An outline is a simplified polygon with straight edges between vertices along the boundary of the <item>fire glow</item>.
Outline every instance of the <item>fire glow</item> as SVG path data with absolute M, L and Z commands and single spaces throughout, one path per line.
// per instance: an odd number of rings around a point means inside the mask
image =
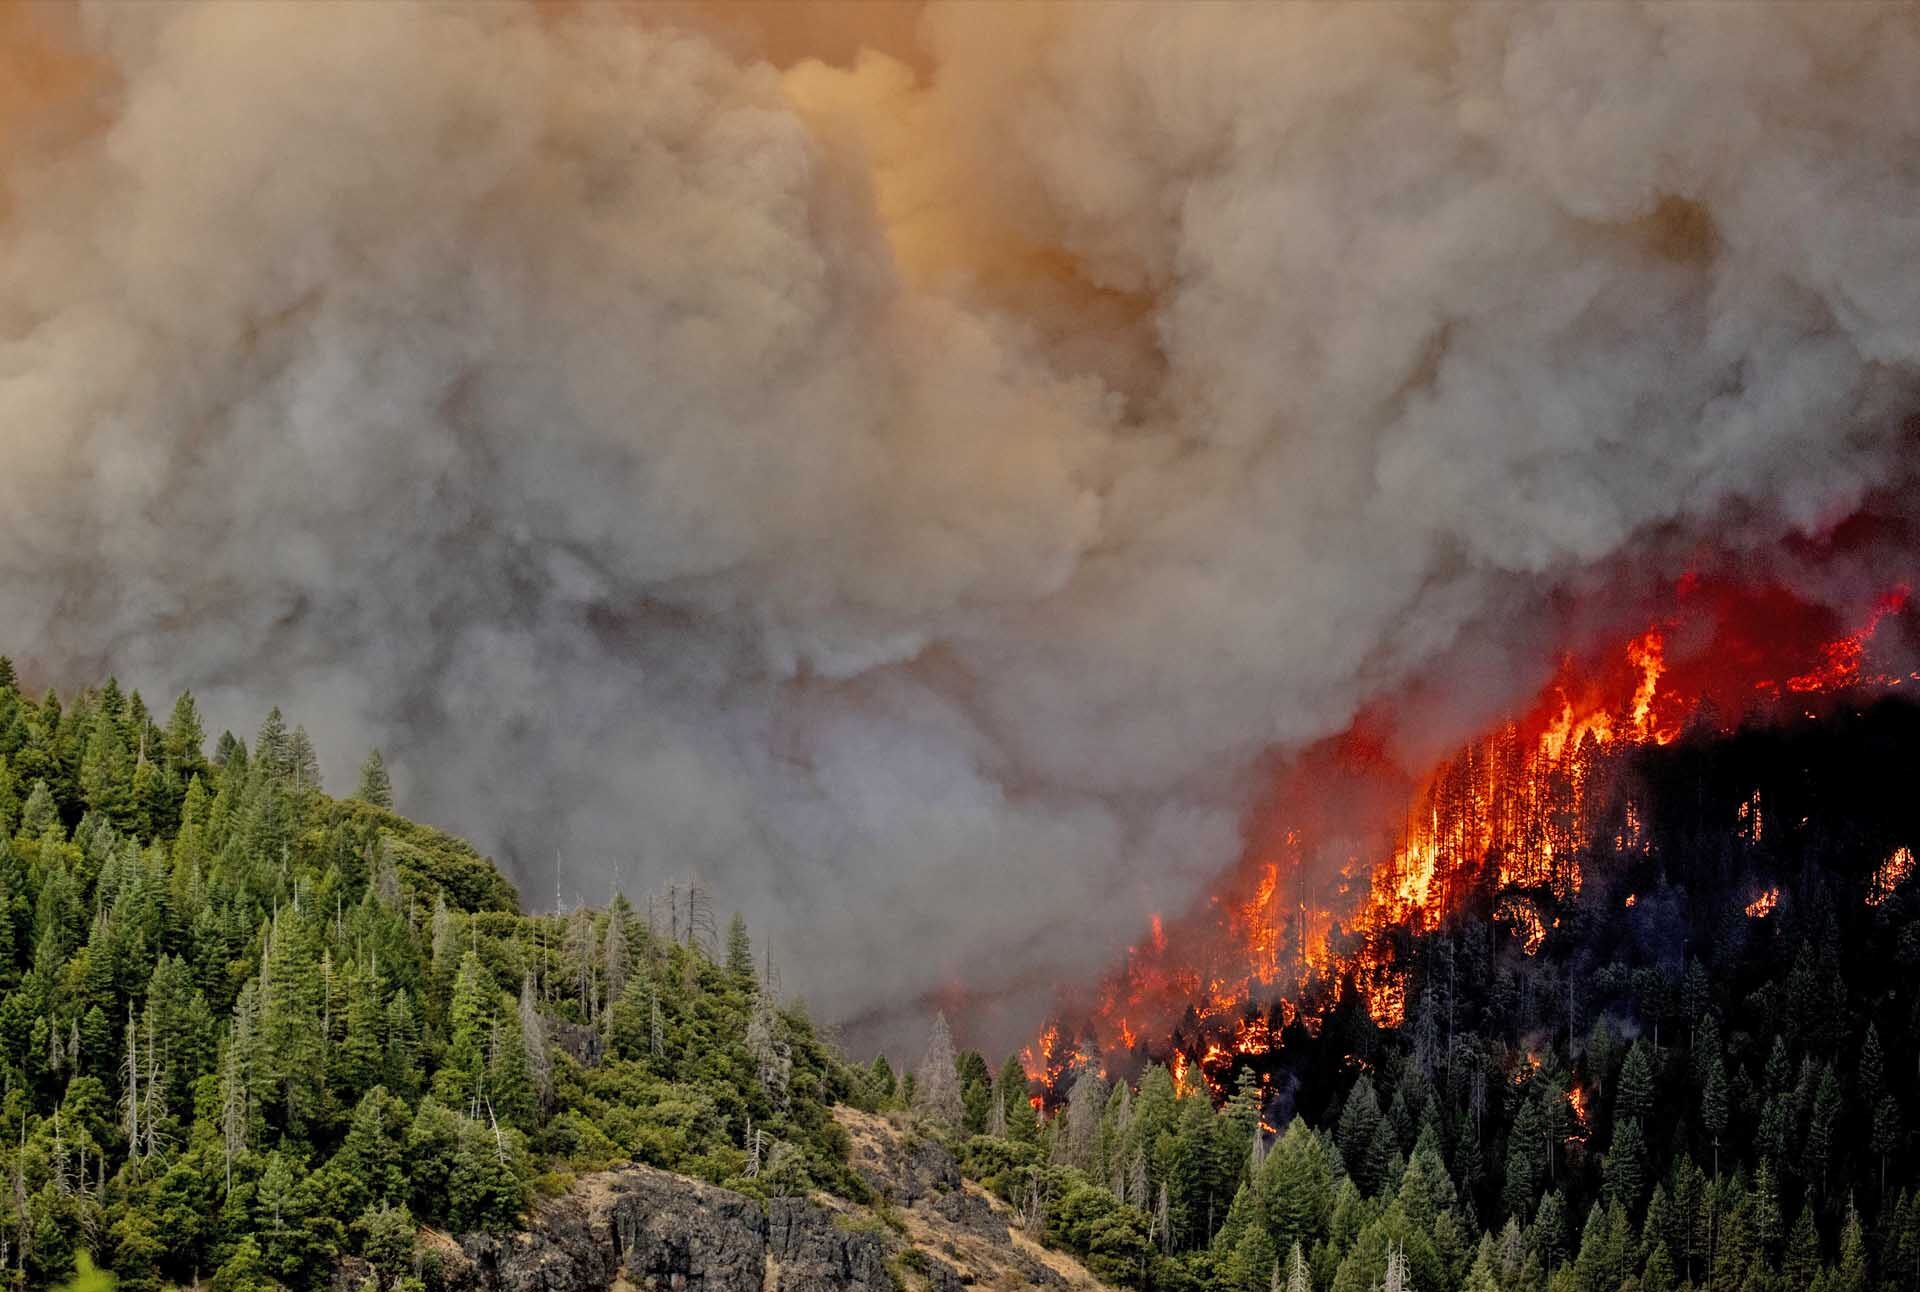
M 1531 708 L 1460 748 L 1404 789 L 1411 806 L 1376 852 L 1356 836 L 1351 821 L 1329 820 L 1323 805 L 1392 766 L 1380 721 L 1364 714 L 1344 736 L 1301 756 L 1250 824 L 1248 852 L 1200 910 L 1171 926 L 1155 915 L 1151 934 L 1106 981 L 1095 1007 L 1068 1008 L 1080 1040 L 1063 1044 L 1057 1023 L 1024 1053 L 1029 1075 L 1055 1098 L 1081 1063 L 1130 1074 L 1150 1059 L 1169 1064 L 1182 1090 L 1202 1079 L 1220 1097 L 1239 1058 L 1276 1054 L 1296 1021 L 1316 1036 L 1329 1011 L 1353 996 L 1381 1028 L 1401 1025 L 1408 1011 L 1405 969 L 1396 961 L 1396 933 L 1434 931 L 1473 893 L 1492 893 L 1491 917 L 1524 956 L 1541 955 L 1559 922 L 1554 910 L 1576 898 L 1586 881 L 1580 855 L 1604 838 L 1623 859 L 1650 855 L 1640 809 L 1622 775 L 1634 750 L 1671 743 L 1692 723 L 1729 724 L 1817 695 L 1911 683 L 1920 676 L 1871 671 L 1872 640 L 1883 619 L 1905 609 L 1906 588 L 1886 593 L 1855 628 L 1776 589 L 1744 591 L 1688 580 L 1675 589 L 1680 612 L 1591 657 L 1567 656 Z M 1757 793 L 1739 806 L 1735 832 L 1756 845 L 1768 825 Z M 1890 893 L 1914 863 L 1904 848 L 1885 864 L 1874 891 Z M 1759 895 L 1746 913 L 1764 919 L 1778 901 L 1778 889 Z

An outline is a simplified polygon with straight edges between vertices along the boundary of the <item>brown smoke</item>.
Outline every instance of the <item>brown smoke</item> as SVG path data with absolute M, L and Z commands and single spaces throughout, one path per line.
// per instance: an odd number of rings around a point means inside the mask
M 1860 596 L 1826 539 L 1869 505 L 1904 533 L 1920 299 L 1913 291 L 1920 12 L 1906 6 L 1016 5 L 330 6 L 255 3 L 8 13 L 0 175 L 0 619 L 11 651 L 73 681 L 104 665 L 154 692 L 190 684 L 238 726 L 278 699 L 314 729 L 337 781 L 371 742 L 389 747 L 406 806 L 479 837 L 547 901 L 556 841 L 568 900 L 698 870 L 784 944 L 796 978 L 833 1012 L 968 981 L 984 988 L 1084 971 L 1232 858 L 1255 767 L 1342 728 L 1363 703 L 1421 684 L 1467 724 L 1532 682 L 1594 588 L 1648 587 L 1702 559 Z

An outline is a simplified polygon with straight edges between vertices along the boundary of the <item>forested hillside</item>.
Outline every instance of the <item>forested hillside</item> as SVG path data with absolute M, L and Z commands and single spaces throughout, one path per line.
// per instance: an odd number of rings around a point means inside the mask
M 911 1073 L 842 1063 L 801 1011 L 767 990 L 742 923 L 722 928 L 697 884 L 601 909 L 529 917 L 497 869 L 461 841 L 398 816 L 377 754 L 349 799 L 324 793 L 309 740 L 274 711 L 250 740 L 205 737 L 189 695 L 163 721 L 114 683 L 78 696 L 27 698 L 0 661 L 0 1050 L 4 1056 L 0 1269 L 18 1286 L 54 1286 L 91 1260 L 132 1290 L 209 1281 L 220 1292 L 326 1284 L 347 1256 L 364 1258 L 381 1289 L 434 1287 L 441 1280 L 425 1231 L 511 1230 L 579 1173 L 639 1160 L 764 1198 L 820 1191 L 874 1203 L 867 1220 L 905 1230 L 850 1166 L 835 1102 L 912 1118 L 1010 1206 L 1027 1234 L 1076 1253 L 1099 1277 L 1141 1288 L 1366 1292 L 1374 1286 L 1480 1292 L 1847 1292 L 1920 1287 L 1920 1207 L 1908 1145 L 1920 1051 L 1920 895 L 1911 873 L 1920 710 L 1898 705 L 1652 752 L 1638 774 L 1649 814 L 1644 848 L 1594 840 L 1577 898 L 1532 894 L 1550 923 L 1534 944 L 1472 901 L 1445 928 L 1391 948 L 1409 974 L 1405 1025 L 1379 1028 L 1352 989 L 1324 1011 L 1264 1015 L 1279 1044 L 1202 1081 L 1136 1055 L 1111 1073 L 1074 1073 L 1062 1106 L 1037 1119 L 1021 1062 L 956 1051 L 943 1019 Z M 1205 1031 L 1193 1016 L 1175 1039 L 1197 1055 Z
M 849 1076 L 803 1016 L 761 989 L 744 925 L 718 929 L 711 898 L 696 885 L 662 893 L 646 912 L 617 900 L 610 909 L 528 917 L 495 867 L 462 842 L 396 816 L 379 756 L 370 756 L 354 798 L 324 794 L 311 742 L 275 710 L 250 742 L 222 733 L 209 749 L 192 697 L 181 696 L 164 720 L 115 683 L 76 697 L 26 698 L 0 659 L 0 1157 L 8 1192 L 0 1208 L 0 1266 L 7 1280 L 39 1288 L 65 1280 L 83 1255 L 114 1273 L 123 1291 L 210 1279 L 221 1292 L 320 1285 L 343 1254 L 365 1254 L 384 1283 L 434 1276 L 415 1251 L 416 1224 L 452 1231 L 511 1228 L 536 1192 L 564 1189 L 570 1172 L 638 1159 L 762 1197 L 820 1187 L 857 1191 L 829 1105 L 847 1095 Z
M 1099 1273 L 1140 1287 L 1361 1292 L 1377 1287 L 1486 1292 L 1667 1292 L 1684 1286 L 1727 1292 L 1850 1292 L 1920 1288 L 1920 1178 L 1909 1150 L 1920 1049 L 1920 896 L 1911 849 L 1920 839 L 1920 709 L 1889 703 L 1788 727 L 1695 737 L 1645 755 L 1634 788 L 1649 810 L 1643 847 L 1597 838 L 1580 860 L 1588 880 L 1575 899 L 1532 892 L 1546 919 L 1537 942 L 1495 916 L 1496 893 L 1481 894 L 1437 933 L 1398 938 L 1391 951 L 1409 970 L 1405 1025 L 1377 1028 L 1351 984 L 1326 1013 L 1259 1015 L 1279 1043 L 1212 1073 L 1229 1097 L 1219 1110 L 1198 1078 L 1207 1031 L 1193 1013 L 1176 1038 L 1188 1053 L 1186 1091 L 1157 1064 L 1114 1084 L 1082 1069 L 1059 1116 L 1035 1128 L 1020 1093 L 991 1108 L 977 1067 L 966 1095 L 970 1168 Z

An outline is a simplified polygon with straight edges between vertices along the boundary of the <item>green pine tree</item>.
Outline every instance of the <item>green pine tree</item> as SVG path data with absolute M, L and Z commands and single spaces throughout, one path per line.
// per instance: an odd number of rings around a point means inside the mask
M 369 752 L 360 769 L 358 785 L 354 797 L 362 801 L 381 808 L 391 809 L 394 803 L 391 782 L 380 749 L 374 748 Z

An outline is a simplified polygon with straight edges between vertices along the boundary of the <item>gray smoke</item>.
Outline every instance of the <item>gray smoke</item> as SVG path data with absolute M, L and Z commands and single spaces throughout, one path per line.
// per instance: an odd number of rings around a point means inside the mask
M 1784 537 L 1815 535 L 1908 484 L 1919 330 L 1920 12 L 1909 6 L 958 5 L 928 9 L 914 55 L 774 66 L 702 32 L 698 11 L 248 4 L 102 7 L 40 14 L 38 39 L 71 73 L 40 97 L 0 98 L 0 645 L 71 682 L 108 667 L 155 695 L 190 685 L 239 728 L 276 700 L 314 731 L 337 789 L 368 744 L 387 748 L 405 808 L 470 835 L 512 865 L 531 901 L 594 899 L 696 872 L 775 939 L 788 981 L 840 1017 L 942 991 L 1051 984 L 1101 967 L 1155 909 L 1179 909 L 1233 858 L 1259 760 L 1340 731 L 1364 702 L 1440 678 L 1450 722 L 1475 721 L 1540 678 L 1579 598 L 1713 557 L 1757 568 Z M 1032 991 L 999 1024 L 1021 1026 L 1046 1004 Z

